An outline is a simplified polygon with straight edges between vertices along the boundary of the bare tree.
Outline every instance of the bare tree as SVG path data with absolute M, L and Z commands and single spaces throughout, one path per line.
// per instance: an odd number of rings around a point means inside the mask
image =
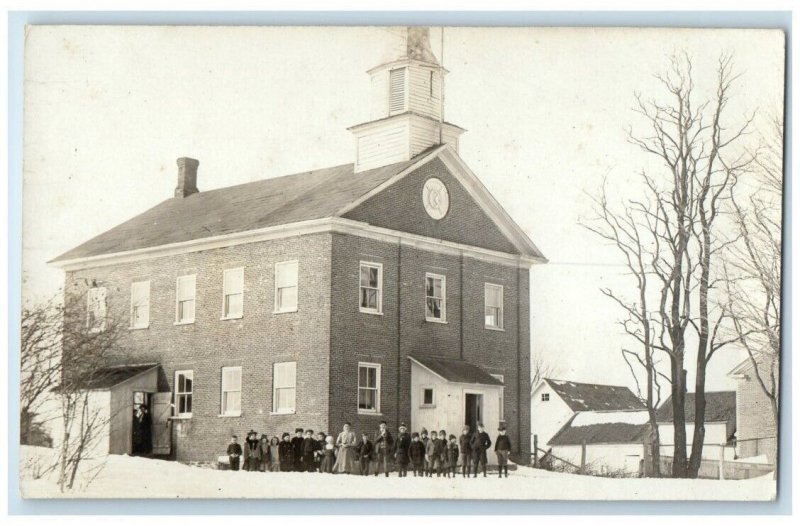
M 558 375 L 559 373 L 559 369 L 557 365 L 546 360 L 541 353 L 534 353 L 531 358 L 531 371 L 530 390 L 531 394 L 541 380 Z
M 740 179 L 748 186 L 738 192 L 731 191 L 730 195 L 740 236 L 740 242 L 730 247 L 728 261 L 725 270 L 728 314 L 733 321 L 733 331 L 738 341 L 747 352 L 757 384 L 769 401 L 774 425 L 778 429 L 780 344 L 781 312 L 781 251 L 782 231 L 781 225 L 783 129 L 780 119 L 774 118 L 753 170 Z
M 604 187 L 601 197 L 595 199 L 595 222 L 587 227 L 618 249 L 636 283 L 634 299 L 616 291 L 602 291 L 622 309 L 626 316 L 622 323 L 625 330 L 641 347 L 640 351 L 623 352 L 627 362 L 633 360 L 646 372 L 645 398 L 652 414 L 660 377 L 669 383 L 674 423 L 674 452 L 672 477 L 697 476 L 704 437 L 705 405 L 705 381 L 707 366 L 714 353 L 733 339 L 722 340 L 719 333 L 727 314 L 711 295 L 720 277 L 718 256 L 733 240 L 720 236 L 719 220 L 724 203 L 737 175 L 747 169 L 753 158 L 740 146 L 740 140 L 747 132 L 753 117 L 729 131 L 723 122 L 730 89 L 736 78 L 732 73 L 732 59 L 724 54 L 719 60 L 715 78 L 716 94 L 713 100 L 695 104 L 695 88 L 691 58 L 686 53 L 672 57 L 666 73 L 656 76 L 666 94 L 664 100 L 636 95 L 635 111 L 646 126 L 640 131 L 628 130 L 628 141 L 657 160 L 658 169 L 650 173 L 643 171 L 639 174 L 642 185 L 641 195 L 623 200 L 621 207 L 610 207 Z M 686 346 L 689 329 L 697 331 L 698 357 L 696 363 L 694 431 L 691 459 L 687 458 L 685 399 L 687 391 Z M 660 375 L 656 351 L 666 354 L 669 364 L 668 374 Z

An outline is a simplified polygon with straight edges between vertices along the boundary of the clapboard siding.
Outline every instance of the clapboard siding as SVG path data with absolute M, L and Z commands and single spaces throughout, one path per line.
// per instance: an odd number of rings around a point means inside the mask
M 438 119 L 440 118 L 441 105 L 440 100 L 440 77 L 439 72 L 431 68 L 415 67 L 411 67 L 409 79 L 409 110 L 416 113 Z M 433 93 L 431 93 L 431 79 L 433 83 Z
M 357 170 L 364 170 L 409 159 L 408 146 L 408 131 L 403 122 L 359 137 L 357 145 Z
M 425 119 L 411 119 L 410 139 L 411 149 L 411 156 L 416 155 L 433 145 L 438 144 L 438 123 Z

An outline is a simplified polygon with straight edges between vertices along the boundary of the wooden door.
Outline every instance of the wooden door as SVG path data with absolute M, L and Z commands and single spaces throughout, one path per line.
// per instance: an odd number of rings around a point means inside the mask
M 171 452 L 171 401 L 172 395 L 168 392 L 152 394 L 151 402 L 152 414 L 152 454 L 157 455 L 169 455 Z

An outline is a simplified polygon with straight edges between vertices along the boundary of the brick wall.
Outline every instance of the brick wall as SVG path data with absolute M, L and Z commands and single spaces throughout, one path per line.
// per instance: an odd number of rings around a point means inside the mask
M 109 310 L 121 312 L 127 324 L 130 306 L 130 289 L 132 281 L 151 280 L 150 328 L 129 331 L 122 342 L 126 351 L 112 358 L 114 363 L 160 362 L 166 374 L 164 389 L 172 390 L 175 370 L 190 369 L 194 371 L 193 416 L 173 431 L 178 460 L 205 461 L 223 454 L 232 432 L 242 436 L 251 428 L 270 436 L 299 427 L 327 428 L 329 397 L 328 376 L 319 372 L 327 369 L 329 360 L 330 282 L 331 235 L 317 234 L 146 260 L 133 263 L 69 272 L 66 277 L 67 291 L 73 282 L 82 283 L 85 278 L 107 288 Z M 297 411 L 295 415 L 271 415 L 273 362 L 297 361 Z M 299 298 L 297 313 L 274 314 L 274 263 L 293 259 L 299 260 Z M 222 321 L 222 281 L 223 269 L 244 266 L 244 313 L 242 319 Z M 221 366 L 242 366 L 242 417 L 220 417 L 220 398 Z M 196 273 L 196 309 L 195 324 L 175 325 L 176 276 Z
M 407 358 L 409 354 L 442 356 L 470 361 L 493 374 L 503 374 L 506 385 L 504 399 L 505 418 L 515 449 L 522 448 L 521 458 L 529 459 L 530 411 L 527 393 L 529 373 L 529 306 L 528 271 L 454 255 L 435 253 L 400 244 L 336 234 L 332 245 L 331 342 L 331 429 L 338 432 L 345 421 L 353 423 L 357 431 L 375 431 L 383 418 L 394 431 L 400 421 L 411 422 L 411 363 Z M 359 361 L 380 363 L 382 368 L 381 415 L 359 415 L 357 409 L 357 369 Z M 378 315 L 359 312 L 359 287 L 358 270 L 360 261 L 380 262 L 383 266 L 383 313 Z M 425 272 L 446 275 L 446 324 L 427 322 L 425 318 Z M 487 330 L 484 325 L 484 282 L 504 285 L 504 331 Z M 519 297 L 516 290 L 521 290 L 523 299 L 518 318 L 517 307 Z M 448 430 L 458 435 L 459 430 Z
M 745 377 L 738 380 L 737 385 L 737 425 L 736 436 L 738 441 L 736 450 L 739 457 L 749 457 L 766 454 L 769 462 L 774 463 L 777 455 L 777 439 L 768 437 L 777 437 L 777 432 L 770 401 L 766 395 L 751 368 L 744 373 Z M 760 366 L 765 383 L 769 386 L 769 375 L 764 366 Z M 776 370 L 776 383 L 780 372 Z

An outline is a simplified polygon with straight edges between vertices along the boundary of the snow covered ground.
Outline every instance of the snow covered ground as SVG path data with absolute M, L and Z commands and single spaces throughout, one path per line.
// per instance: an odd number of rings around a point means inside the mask
M 33 475 L 36 466 L 44 466 L 52 461 L 54 450 L 24 446 L 21 450 L 21 491 L 24 498 L 284 498 L 364 499 L 387 498 L 428 499 L 515 499 L 538 500 L 590 499 L 613 500 L 769 500 L 775 497 L 775 482 L 770 478 L 735 481 L 654 479 L 612 479 L 550 472 L 519 466 L 508 478 L 498 479 L 496 475 L 471 479 L 408 478 L 340 475 L 305 473 L 270 473 L 222 471 L 189 466 L 175 462 L 113 455 L 107 457 L 102 468 L 87 485 L 87 474 L 82 474 L 75 490 L 63 496 L 56 485 L 57 474 L 51 473 L 37 479 Z

